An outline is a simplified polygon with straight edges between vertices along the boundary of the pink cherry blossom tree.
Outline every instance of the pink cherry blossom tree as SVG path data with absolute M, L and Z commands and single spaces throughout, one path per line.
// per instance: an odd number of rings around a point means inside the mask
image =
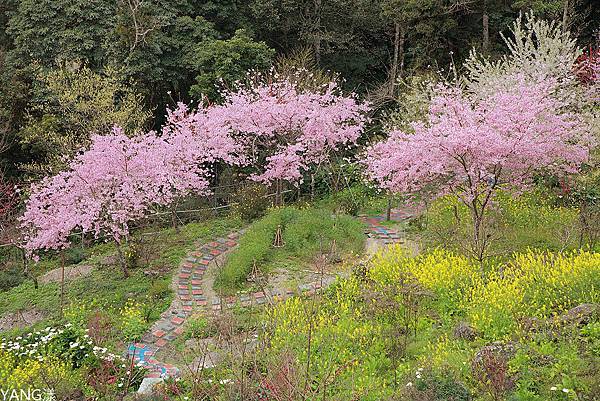
M 73 160 L 67 170 L 47 179 L 32 188 L 21 222 L 26 231 L 26 249 L 32 253 L 39 250 L 61 249 L 68 246 L 70 234 L 77 230 L 87 233 L 92 233 L 97 237 L 106 236 L 115 240 L 125 276 L 127 272 L 120 246 L 128 239 L 130 224 L 146 215 L 154 206 L 164 206 L 191 192 L 202 194 L 208 193 L 209 164 L 221 159 L 233 161 L 228 152 L 227 138 L 198 125 L 189 129 L 187 110 L 183 106 L 168 114 L 168 121 L 160 136 L 153 132 L 131 138 L 125 136 L 118 127 L 109 135 L 93 137 L 91 147 Z
M 316 90 L 303 89 L 292 80 L 279 77 L 275 75 L 267 79 L 260 79 L 252 85 L 243 85 L 232 91 L 227 91 L 223 94 L 224 102 L 201 112 L 206 113 L 213 122 L 227 129 L 246 150 L 247 157 L 246 162 L 256 168 L 256 172 L 250 177 L 254 180 L 269 184 L 276 183 L 279 192 L 282 180 L 296 185 L 301 182 L 305 173 L 310 170 L 327 163 L 334 152 L 355 144 L 362 132 L 366 121 L 367 104 L 359 102 L 355 95 L 345 96 L 334 81 Z
M 556 83 L 549 79 L 542 82 L 532 83 L 520 78 L 518 85 L 490 94 L 487 98 L 476 100 L 460 89 L 440 87 L 430 106 L 428 121 L 413 123 L 414 134 L 397 131 L 391 132 L 388 139 L 371 147 L 365 159 L 368 175 L 382 187 L 393 192 L 432 198 L 450 193 L 456 195 L 470 210 L 473 224 L 471 249 L 474 257 L 480 261 L 484 259 L 489 242 L 487 237 L 482 234 L 482 227 L 486 214 L 497 188 L 521 190 L 530 183 L 535 173 L 544 170 L 556 173 L 574 173 L 588 157 L 589 138 L 585 135 L 577 117 L 564 111 L 565 105 L 552 96 Z

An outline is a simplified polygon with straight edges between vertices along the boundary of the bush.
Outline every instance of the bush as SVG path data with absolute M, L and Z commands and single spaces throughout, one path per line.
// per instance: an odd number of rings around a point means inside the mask
M 231 211 L 235 216 L 239 216 L 244 221 L 249 222 L 254 220 L 263 216 L 270 205 L 270 201 L 267 196 L 268 192 L 267 187 L 259 183 L 253 183 L 243 187 L 235 193 L 232 200 L 235 203 L 232 207 Z
M 336 193 L 332 196 L 332 200 L 335 206 L 335 209 L 344 213 L 355 216 L 368 204 L 373 194 L 373 190 L 362 184 L 357 184 L 351 187 L 346 188 Z
M 468 304 L 468 314 L 474 326 L 490 339 L 506 338 L 518 328 L 519 318 L 531 317 L 540 318 L 548 318 L 562 313 L 580 304 L 598 302 L 597 290 L 600 286 L 600 254 L 581 251 L 566 255 L 535 252 L 531 251 L 524 254 L 516 255 L 513 263 L 504 266 L 490 273 L 486 280 L 478 280 L 464 301 Z
M 466 258 L 446 251 L 438 250 L 413 258 L 407 257 L 399 247 L 395 251 L 376 255 L 367 276 L 376 283 L 383 285 L 398 283 L 410 276 L 420 285 L 434 294 L 432 307 L 448 320 L 457 315 L 465 315 L 477 331 L 488 340 L 505 339 L 517 330 L 519 320 L 527 317 L 548 318 L 583 303 L 593 303 L 598 301 L 597 290 L 600 286 L 600 254 L 582 251 L 565 255 L 531 251 L 521 254 L 516 254 L 510 263 L 498 265 L 482 276 L 478 265 Z
M 144 314 L 143 305 L 132 300 L 128 300 L 121 312 L 120 321 L 120 327 L 124 339 L 130 341 L 139 340 L 144 333 L 148 330 L 149 324 L 146 320 Z
M 380 286 L 391 285 L 412 279 L 416 281 L 419 285 L 432 292 L 436 309 L 443 311 L 446 316 L 462 312 L 464 298 L 469 292 L 479 277 L 479 268 L 466 258 L 445 250 L 435 250 L 414 258 L 407 255 L 401 247 L 397 246 L 390 252 L 381 252 L 375 256 L 367 273 L 368 277 Z
M 84 249 L 79 247 L 71 247 L 66 251 L 65 260 L 66 264 L 68 265 L 72 265 L 77 264 L 83 261 L 86 257 L 86 253 Z
M 201 339 L 209 337 L 215 333 L 215 326 L 210 324 L 206 317 L 201 316 L 195 318 L 189 319 L 185 326 L 184 337 L 186 339 Z
M 95 346 L 91 339 L 75 326 L 68 324 L 60 327 L 48 327 L 42 330 L 28 333 L 11 340 L 3 339 L 0 349 L 0 386 L 4 389 L 52 389 L 58 399 L 78 399 L 82 398 L 111 399 L 111 395 L 124 392 L 123 384 L 131 378 L 130 389 L 137 388 L 146 371 L 136 366 L 131 367 L 123 357 L 110 353 L 106 349 Z M 96 392 L 95 381 L 102 372 L 105 378 L 101 392 Z
M 0 271 L 0 291 L 5 291 L 11 288 L 16 287 L 22 283 L 26 279 L 21 268 L 14 266 L 15 267 L 3 268 Z
M 457 381 L 450 372 L 445 372 L 441 374 L 428 370 L 426 371 L 420 368 L 414 382 L 411 382 L 406 386 L 405 395 L 407 401 L 470 401 L 472 398 L 468 389 L 464 384 Z
M 318 388 L 327 388 L 327 399 L 336 400 L 360 399 L 366 401 L 376 401 L 388 399 L 393 392 L 390 382 L 390 377 L 385 373 L 390 371 L 391 363 L 387 350 L 387 343 L 390 337 L 386 336 L 385 326 L 363 318 L 358 300 L 360 293 L 359 283 L 352 278 L 342 281 L 332 288 L 327 299 L 316 308 L 298 298 L 291 298 L 284 303 L 276 306 L 269 313 L 269 325 L 268 329 L 271 346 L 269 351 L 277 360 L 290 351 L 300 366 L 306 366 L 308 357 L 307 346 L 310 337 L 312 352 L 307 380 Z M 318 399 L 325 396 L 319 394 Z

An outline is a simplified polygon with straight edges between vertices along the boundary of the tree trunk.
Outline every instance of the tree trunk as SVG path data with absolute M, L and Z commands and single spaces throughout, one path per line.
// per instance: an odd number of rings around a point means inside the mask
M 122 246 L 119 240 L 117 243 L 117 250 L 119 262 L 121 268 L 123 272 L 124 278 L 128 278 L 129 277 L 129 273 L 127 268 L 127 264 L 124 256 L 122 250 Z
M 482 28 L 483 34 L 482 47 L 484 52 L 487 53 L 489 49 L 489 17 L 487 7 L 487 1 L 484 1 L 483 6 Z
M 64 312 L 64 305 L 65 287 L 64 289 L 65 281 L 65 265 L 64 250 L 61 250 L 61 256 L 60 254 L 61 264 L 61 275 L 60 296 L 60 307 L 61 317 L 63 316 Z
M 282 196 L 282 180 L 278 178 L 275 182 L 275 197 L 274 206 L 279 207 L 283 205 Z
M 315 196 L 315 180 L 314 173 L 311 173 L 311 202 L 314 202 Z
M 569 7 L 570 3 L 569 0 L 564 0 L 563 2 L 563 6 L 562 27 L 562 32 L 565 33 L 567 32 L 569 23 Z
M 399 77 L 403 75 L 404 55 L 405 33 L 404 27 L 397 20 L 394 24 L 394 51 L 390 74 L 390 95 L 393 96 L 398 76 Z
M 177 205 L 175 204 L 171 209 L 171 222 L 172 226 L 177 234 L 179 234 L 180 233 L 180 229 L 178 224 L 177 213 L 176 214 Z
M 392 200 L 392 195 L 388 195 L 388 199 L 386 213 L 386 221 L 390 221 L 391 219 Z
M 404 26 L 401 26 L 400 32 L 399 49 L 399 65 L 398 76 L 400 77 L 404 76 L 403 75 L 405 56 L 405 48 L 406 34 L 406 30 Z
M 473 222 L 473 236 L 472 251 L 474 258 L 478 261 L 481 266 L 481 271 L 483 275 L 483 262 L 485 258 L 486 248 L 486 243 L 482 233 L 483 223 L 483 211 L 477 212 L 476 210 L 472 210 Z
M 322 0 L 314 0 L 315 11 L 314 26 L 314 32 L 313 45 L 314 57 L 317 67 L 320 63 L 321 43 L 321 16 Z
M 23 265 L 23 269 L 24 275 L 32 280 L 34 284 L 34 289 L 38 289 L 39 288 L 39 284 L 37 279 L 38 278 L 29 271 L 29 265 L 26 252 L 25 249 L 19 247 L 18 249 L 21 251 L 21 257 Z

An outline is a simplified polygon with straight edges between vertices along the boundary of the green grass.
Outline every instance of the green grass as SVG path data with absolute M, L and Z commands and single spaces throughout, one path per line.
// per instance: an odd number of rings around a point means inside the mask
M 178 233 L 174 228 L 158 229 L 154 228 L 153 240 L 148 242 L 138 267 L 130 270 L 130 276 L 126 279 L 118 266 L 101 266 L 101 260 L 115 252 L 114 244 L 98 244 L 86 249 L 87 258 L 79 263 L 96 266 L 89 276 L 65 282 L 65 306 L 78 306 L 86 310 L 82 312 L 88 315 L 95 311 L 102 311 L 114 320 L 130 298 L 140 301 L 148 326 L 159 318 L 160 314 L 170 305 L 173 295 L 170 289 L 171 273 L 190 250 L 196 242 L 204 242 L 223 235 L 240 226 L 240 220 L 231 218 L 221 218 L 198 223 L 191 223 L 181 226 Z M 60 283 L 40 284 L 37 290 L 30 279 L 18 285 L 0 294 L 0 316 L 9 313 L 36 309 L 46 316 L 43 324 L 61 321 L 60 304 Z M 46 258 L 42 263 L 42 270 L 47 270 L 53 266 L 59 266 L 60 262 L 56 259 Z M 143 273 L 146 269 L 160 268 L 161 274 L 153 278 Z M 134 234 L 139 237 L 150 238 L 150 229 Z
M 487 213 L 487 227 L 491 242 L 489 254 L 491 262 L 503 262 L 515 252 L 523 252 L 530 248 L 554 251 L 572 250 L 578 247 L 577 225 L 578 221 L 578 211 L 574 208 L 554 206 L 552 202 L 541 197 L 534 193 L 526 193 L 516 197 L 499 191 Z M 472 221 L 468 209 L 454 197 L 447 196 L 437 200 L 430 205 L 425 215 L 411 224 L 410 230 L 422 239 L 426 247 L 433 248 L 440 246 L 462 252 L 468 248 L 472 234 Z
M 264 273 L 268 273 L 276 267 L 284 267 L 294 270 L 311 263 L 318 254 L 330 252 L 334 240 L 337 253 L 341 256 L 362 251 L 364 244 L 363 224 L 348 215 L 333 215 L 327 210 L 310 208 L 302 209 L 287 207 L 271 210 L 267 215 L 250 226 L 248 230 L 240 240 L 239 247 L 230 254 L 224 267 L 218 271 L 215 282 L 215 288 L 226 293 L 230 293 L 243 288 L 245 281 L 255 264 Z M 282 235 L 284 246 L 280 248 L 273 248 L 273 242 L 278 225 L 282 226 Z

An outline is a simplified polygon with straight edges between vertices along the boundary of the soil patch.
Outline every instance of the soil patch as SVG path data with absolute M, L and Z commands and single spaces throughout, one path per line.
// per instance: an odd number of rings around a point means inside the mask
M 65 267 L 65 273 L 64 271 L 66 281 L 78 279 L 87 276 L 91 274 L 94 268 L 95 267 L 91 265 L 79 265 L 69 266 Z M 56 282 L 60 282 L 62 275 L 61 268 L 57 268 L 50 271 L 46 273 L 38 278 L 39 283 L 44 284 Z
M 46 316 L 44 313 L 36 309 L 32 309 L 30 310 L 20 311 L 8 313 L 0 317 L 0 332 L 7 331 L 14 329 L 27 327 L 32 325 L 38 322 L 43 320 Z

